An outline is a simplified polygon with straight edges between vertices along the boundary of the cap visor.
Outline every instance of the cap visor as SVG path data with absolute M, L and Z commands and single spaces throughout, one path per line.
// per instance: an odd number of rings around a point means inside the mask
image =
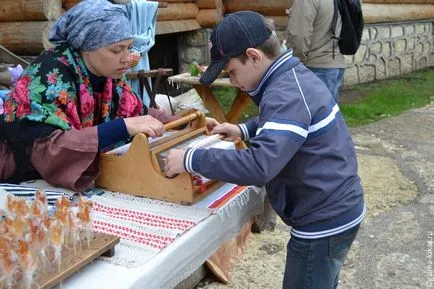
M 226 65 L 229 60 L 230 59 L 224 59 L 218 62 L 211 63 L 204 73 L 202 75 L 199 81 L 203 84 L 205 85 L 209 85 L 215 81 L 219 75 Z

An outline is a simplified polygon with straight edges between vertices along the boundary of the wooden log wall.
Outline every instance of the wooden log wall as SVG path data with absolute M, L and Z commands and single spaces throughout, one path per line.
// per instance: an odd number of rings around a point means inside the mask
M 288 16 L 285 12 L 292 6 L 292 0 L 283 0 L 251 1 L 239 1 L 223 0 L 226 9 L 226 13 L 232 13 L 237 11 L 248 10 L 254 11 L 259 13 L 265 16 L 265 17 L 273 20 L 275 28 L 278 30 L 283 30 L 286 28 L 288 21 Z
M 28 21 L 39 21 L 54 20 L 58 18 L 62 13 L 62 4 L 61 0 L 43 0 L 45 1 L 37 0 L 1 0 L 0 18 L 0 22 Z
M 64 12 L 61 0 L 1 0 L 0 8 L 0 44 L 12 52 L 19 55 L 37 55 L 44 50 L 48 43 L 48 33 L 54 21 Z
M 200 9 L 198 14 L 196 18 L 197 22 L 199 23 L 201 27 L 207 28 L 211 28 L 217 25 L 218 21 L 218 13 L 216 9 Z
M 199 13 L 199 9 L 194 0 L 158 0 L 158 2 L 163 2 L 167 3 L 167 7 L 158 9 L 157 15 L 156 34 L 165 34 L 196 30 L 201 28 L 201 25 L 197 22 L 196 17 Z
M 217 1 L 215 0 L 196 0 L 195 3 L 198 7 L 200 9 L 196 19 L 201 26 L 205 28 L 211 28 L 216 26 L 220 21 L 222 19 L 225 12 L 225 8 L 222 0 Z
M 168 3 L 167 7 L 163 8 L 159 8 L 157 14 L 157 22 L 160 21 L 176 20 L 185 19 L 195 19 L 199 11 L 199 9 L 195 3 Z
M 215 9 L 216 7 L 216 1 L 214 0 L 195 0 L 195 4 L 197 5 L 199 9 Z
M 267 0 L 247 1 L 225 0 L 158 0 L 158 2 L 167 2 L 167 8 L 158 8 L 157 21 L 157 34 L 164 34 L 181 32 L 205 28 L 213 28 L 222 18 L 224 13 L 231 13 L 243 10 L 253 10 L 273 20 L 277 29 L 281 30 L 285 28 L 287 23 L 286 10 L 292 5 L 292 0 Z M 77 4 L 81 0 L 1 0 L 0 19 L 0 44 L 18 55 L 38 55 L 48 44 L 47 36 L 53 22 L 66 10 Z M 434 0 L 364 0 L 362 6 L 366 23 L 374 23 L 404 21 L 434 19 Z M 121 3 L 130 0 L 116 0 Z
M 364 16 L 365 23 L 376 23 L 389 22 L 408 21 L 417 20 L 434 19 L 434 4 L 383 4 L 363 3 L 362 8 Z
M 250 10 L 255 11 L 265 16 L 286 16 L 286 9 L 289 9 L 292 4 L 292 0 L 275 0 L 259 1 L 261 0 L 255 1 L 242 1 L 224 0 L 223 2 L 227 13 L 232 13 L 238 11 L 246 10 Z
M 14 53 L 20 55 L 37 55 L 45 49 L 44 45 L 48 45 L 48 33 L 54 21 L 34 21 L 32 22 L 4 22 L 0 24 L 0 43 L 5 47 Z

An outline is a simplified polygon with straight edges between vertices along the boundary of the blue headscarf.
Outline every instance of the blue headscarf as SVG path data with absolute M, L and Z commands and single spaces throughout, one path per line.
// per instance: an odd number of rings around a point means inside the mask
M 66 43 L 75 49 L 81 51 L 90 51 L 128 39 L 132 39 L 133 35 L 131 25 L 126 12 L 120 5 L 111 4 L 108 0 L 83 0 L 60 17 L 56 22 L 52 28 L 49 35 L 49 41 L 55 44 L 62 44 Z

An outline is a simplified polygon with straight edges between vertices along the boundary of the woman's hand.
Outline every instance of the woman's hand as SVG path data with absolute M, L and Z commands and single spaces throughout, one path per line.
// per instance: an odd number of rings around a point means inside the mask
M 165 131 L 163 123 L 149 115 L 140 116 L 127 118 L 124 119 L 126 127 L 130 136 L 134 136 L 138 133 L 143 133 L 153 138 L 157 137 L 162 136 Z
M 226 136 L 226 138 L 233 139 L 242 137 L 241 129 L 236 125 L 228 123 L 224 123 L 216 126 L 212 129 L 211 134 L 222 134 Z

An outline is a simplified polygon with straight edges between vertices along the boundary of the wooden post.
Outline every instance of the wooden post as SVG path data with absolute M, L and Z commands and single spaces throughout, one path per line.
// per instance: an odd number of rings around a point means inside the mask
M 193 85 L 196 90 L 203 101 L 205 106 L 207 109 L 215 119 L 221 123 L 226 122 L 227 122 L 227 119 L 225 114 L 220 104 L 214 95 L 210 88 L 204 85 Z
M 37 21 L 56 20 L 62 13 L 62 5 L 61 0 L 1 0 L 0 18 L 0 22 L 28 21 Z
M 239 90 L 237 95 L 233 102 L 229 111 L 227 115 L 227 121 L 231 123 L 236 124 L 247 106 L 252 102 L 250 97 L 246 92 Z

